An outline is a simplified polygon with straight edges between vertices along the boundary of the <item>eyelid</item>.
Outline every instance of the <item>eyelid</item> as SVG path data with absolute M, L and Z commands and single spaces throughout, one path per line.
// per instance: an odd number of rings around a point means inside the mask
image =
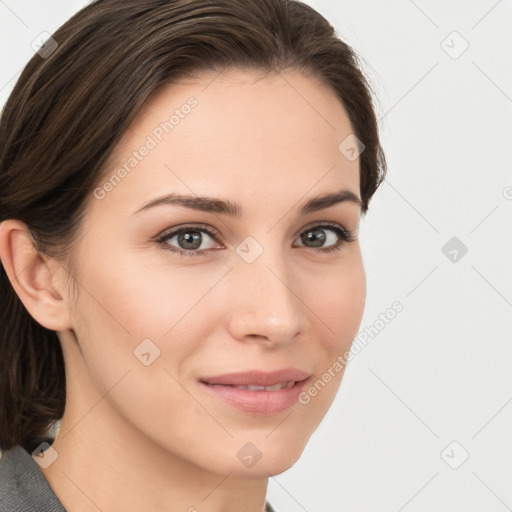
M 309 224 L 299 230 L 295 237 L 299 236 L 306 231 L 313 228 L 328 228 L 336 230 L 337 229 L 344 233 L 348 237 L 354 237 L 356 233 L 355 231 L 351 231 L 343 226 L 343 225 L 335 222 L 329 221 L 316 221 Z
M 156 240 L 166 238 L 172 234 L 176 234 L 183 230 L 189 229 L 190 230 L 196 229 L 199 230 L 203 230 L 207 231 L 210 235 L 214 236 L 219 232 L 214 228 L 207 224 L 197 223 L 185 223 L 181 225 L 176 225 L 170 228 L 167 228 L 159 234 L 154 238 Z

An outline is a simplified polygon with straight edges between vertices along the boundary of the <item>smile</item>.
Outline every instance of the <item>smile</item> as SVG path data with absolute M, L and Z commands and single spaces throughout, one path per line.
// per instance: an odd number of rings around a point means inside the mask
M 256 370 L 234 373 L 200 379 L 199 382 L 203 390 L 217 398 L 221 402 L 249 414 L 260 415 L 271 415 L 279 413 L 288 409 L 298 402 L 298 396 L 311 376 L 307 371 L 292 368 L 270 372 L 264 372 Z

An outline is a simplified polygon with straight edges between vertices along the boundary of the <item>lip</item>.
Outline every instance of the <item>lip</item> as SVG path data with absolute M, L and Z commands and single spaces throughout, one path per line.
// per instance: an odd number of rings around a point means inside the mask
M 258 370 L 252 370 L 209 377 L 199 379 L 200 386 L 207 392 L 224 402 L 246 413 L 265 416 L 279 413 L 291 407 L 298 402 L 298 397 L 312 374 L 295 368 L 289 368 L 271 372 L 266 372 Z M 289 381 L 295 381 L 292 387 L 275 390 L 251 390 L 239 389 L 233 386 L 270 386 Z
M 311 373 L 295 368 L 287 368 L 270 372 L 266 372 L 259 370 L 250 370 L 227 374 L 216 376 L 200 378 L 200 381 L 209 384 L 229 385 L 233 386 L 238 385 L 250 385 L 269 386 L 277 384 L 281 382 L 294 381 L 301 381 L 309 377 Z

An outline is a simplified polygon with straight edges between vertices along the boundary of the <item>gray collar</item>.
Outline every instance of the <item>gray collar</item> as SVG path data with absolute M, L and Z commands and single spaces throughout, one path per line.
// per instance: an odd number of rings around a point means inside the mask
M 64 508 L 46 479 L 38 464 L 22 446 L 16 446 L 3 452 L 0 461 L 0 502 L 2 510 L 22 512 L 32 512 L 36 510 L 40 512 L 66 512 Z

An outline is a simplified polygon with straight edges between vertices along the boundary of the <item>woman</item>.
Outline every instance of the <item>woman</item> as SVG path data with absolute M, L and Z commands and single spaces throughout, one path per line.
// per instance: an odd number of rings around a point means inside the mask
M 333 401 L 345 368 L 343 358 L 359 328 L 365 301 L 365 276 L 357 234 L 360 218 L 386 173 L 370 89 L 354 53 L 320 14 L 296 0 L 95 0 L 65 23 L 28 63 L 8 100 L 0 122 L 0 256 L 1 260 L 0 381 L 1 510 L 124 510 L 272 511 L 265 499 L 268 478 L 293 466 Z

